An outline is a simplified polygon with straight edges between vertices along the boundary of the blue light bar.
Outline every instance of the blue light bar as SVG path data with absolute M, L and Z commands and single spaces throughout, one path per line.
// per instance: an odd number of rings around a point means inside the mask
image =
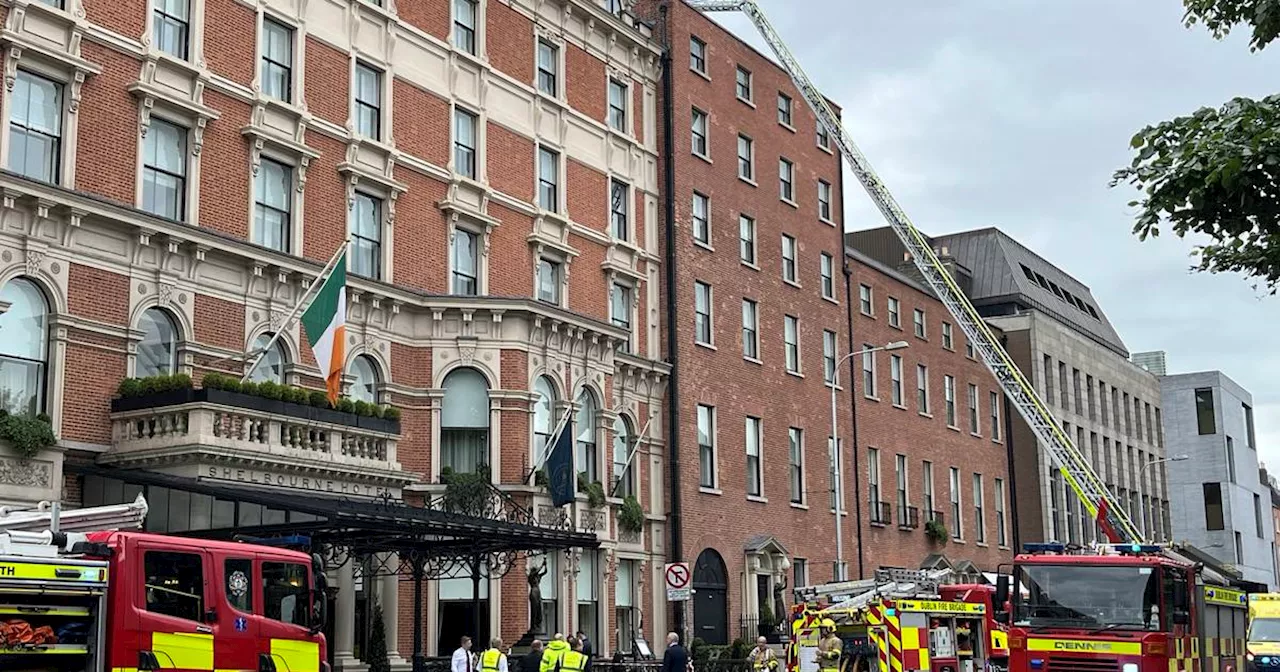
M 1065 545 L 1060 543 L 1026 543 L 1023 548 L 1025 553 L 1061 553 L 1065 551 Z
M 1161 546 L 1150 544 L 1130 544 L 1128 545 L 1120 545 L 1116 547 L 1120 552 L 1125 553 L 1137 554 L 1148 553 L 1157 553 L 1161 552 Z

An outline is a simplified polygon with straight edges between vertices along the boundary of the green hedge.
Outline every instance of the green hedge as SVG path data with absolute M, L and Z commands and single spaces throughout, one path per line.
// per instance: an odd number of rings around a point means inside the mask
M 401 411 L 397 408 L 344 398 L 340 398 L 336 407 L 330 404 L 325 392 L 268 381 L 257 383 L 250 381 L 241 382 L 240 377 L 214 372 L 206 373 L 201 382 L 202 388 L 245 394 L 319 408 L 330 408 L 362 416 L 397 421 L 401 419 Z M 170 391 L 193 388 L 193 380 L 186 374 L 173 374 L 136 378 L 126 378 L 119 383 L 117 393 L 120 398 L 137 398 Z

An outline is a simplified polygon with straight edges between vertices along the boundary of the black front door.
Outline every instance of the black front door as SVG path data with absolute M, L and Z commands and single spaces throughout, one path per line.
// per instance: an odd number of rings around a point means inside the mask
M 698 555 L 693 574 L 693 593 L 694 629 L 692 636 L 712 645 L 728 645 L 727 600 L 727 572 L 721 556 L 714 549 L 706 549 Z

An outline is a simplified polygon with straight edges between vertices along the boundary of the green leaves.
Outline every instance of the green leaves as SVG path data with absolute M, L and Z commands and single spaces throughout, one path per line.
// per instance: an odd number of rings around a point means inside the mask
M 1215 38 L 1221 39 L 1228 35 L 1232 29 L 1241 24 L 1252 26 L 1250 45 L 1252 51 L 1261 50 L 1280 35 L 1280 0 L 1184 0 L 1185 9 L 1184 22 L 1188 28 L 1200 23 L 1204 24 Z
M 1159 234 L 1166 225 L 1178 236 L 1206 237 L 1208 242 L 1193 249 L 1198 262 L 1192 269 L 1214 273 L 1237 272 L 1260 279 L 1271 294 L 1280 286 L 1280 94 L 1257 100 L 1237 97 L 1219 108 L 1203 108 L 1190 115 L 1144 128 L 1129 143 L 1138 152 L 1129 166 L 1114 173 L 1112 187 L 1127 182 L 1143 193 L 1133 205 L 1139 209 L 1133 231 L 1140 241 Z

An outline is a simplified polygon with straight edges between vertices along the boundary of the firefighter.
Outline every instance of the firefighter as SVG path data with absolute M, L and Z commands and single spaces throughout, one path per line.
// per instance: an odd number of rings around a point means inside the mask
M 539 672 L 554 672 L 564 653 L 568 652 L 570 648 L 563 634 L 557 632 L 551 641 L 546 647 L 543 654 Z
M 779 662 L 774 651 L 768 646 L 766 638 L 762 636 L 757 639 L 757 645 L 751 652 L 748 657 L 753 672 L 776 672 L 779 667 Z
M 831 618 L 824 618 L 820 623 L 820 640 L 818 648 L 818 666 L 824 672 L 834 672 L 839 669 L 840 661 L 842 652 L 843 642 L 835 633 L 836 624 Z
M 503 649 L 503 641 L 499 638 L 493 638 L 489 648 L 482 653 L 481 658 L 481 672 L 508 672 L 508 665 L 507 656 Z
M 588 658 L 583 652 L 583 641 L 575 637 L 571 638 L 572 646 L 571 650 L 566 650 L 560 658 L 556 665 L 556 672 L 584 672 Z

